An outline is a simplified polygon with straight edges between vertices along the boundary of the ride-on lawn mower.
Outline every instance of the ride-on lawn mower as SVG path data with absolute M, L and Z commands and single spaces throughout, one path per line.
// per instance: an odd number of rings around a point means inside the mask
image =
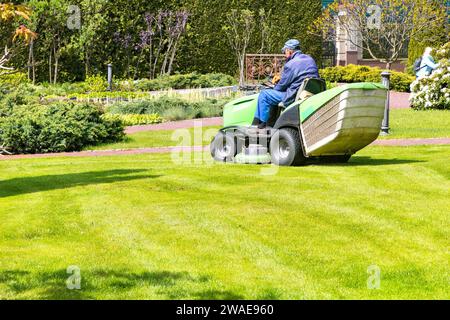
M 257 106 L 258 94 L 243 97 L 231 102 L 224 107 L 224 126 L 213 140 L 210 147 L 212 155 L 216 161 L 227 162 L 262 164 L 272 163 L 284 166 L 294 166 L 306 164 L 310 160 L 323 160 L 328 162 L 343 163 L 348 162 L 351 156 L 377 139 L 382 123 L 387 95 L 387 89 L 382 84 L 374 83 L 361 83 L 349 84 L 326 90 L 325 82 L 320 79 L 306 79 L 298 92 L 296 101 L 291 105 L 286 107 L 281 104 L 276 108 L 272 108 L 267 129 L 262 130 L 251 127 Z

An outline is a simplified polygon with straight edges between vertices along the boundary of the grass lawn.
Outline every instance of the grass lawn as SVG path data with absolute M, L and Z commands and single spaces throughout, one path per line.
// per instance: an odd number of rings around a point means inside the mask
M 157 131 L 150 131 L 131 134 L 126 137 L 124 141 L 116 143 L 104 144 L 97 146 L 88 147 L 86 150 L 102 150 L 125 149 L 172 146 L 175 146 L 180 144 L 179 136 L 174 136 L 175 130 L 159 130 Z M 208 145 L 211 141 L 211 140 L 220 128 L 219 126 L 212 126 L 208 127 L 204 127 L 200 129 L 199 141 L 195 140 L 194 133 L 194 128 L 186 129 L 182 129 L 177 132 L 181 133 L 187 133 L 187 137 L 189 137 L 186 144 L 187 146 L 196 145 Z M 211 136 L 207 135 L 208 130 L 211 130 Z
M 261 170 L 273 167 L 236 165 L 174 164 L 169 155 L 149 155 L 90 158 L 58 158 L 0 161 L 0 299 L 34 298 L 45 299 L 174 299 L 315 299 L 450 298 L 448 282 L 450 225 L 450 185 L 449 146 L 422 147 L 369 147 L 355 156 L 348 165 L 317 165 L 295 168 L 280 168 L 276 175 L 261 175 Z M 81 269 L 81 290 L 66 290 L 67 267 L 73 265 Z M 376 264 L 381 270 L 381 287 L 377 290 L 367 289 L 368 268 Z
M 411 138 L 446 138 L 450 137 L 450 111 L 446 110 L 436 110 L 416 111 L 412 109 L 391 109 L 390 120 L 391 134 L 386 139 Z
M 387 137 L 379 137 L 382 139 L 419 138 L 443 138 L 450 137 L 450 112 L 438 110 L 428 111 L 415 111 L 411 109 L 393 109 L 391 112 L 391 134 Z M 87 150 L 101 150 L 124 149 L 172 146 L 179 145 L 180 140 L 171 138 L 175 131 L 162 130 L 156 131 L 142 132 L 128 135 L 124 141 L 119 143 L 106 144 L 87 148 Z M 205 127 L 203 130 L 203 144 L 200 140 L 186 145 L 208 145 L 211 140 L 209 136 L 205 134 L 207 130 L 212 130 L 212 133 L 216 132 L 221 127 Z M 191 142 L 194 142 L 194 129 L 187 129 L 191 136 Z

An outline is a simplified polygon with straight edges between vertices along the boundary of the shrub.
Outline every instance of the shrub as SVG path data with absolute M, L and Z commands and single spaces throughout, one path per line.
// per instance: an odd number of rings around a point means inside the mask
M 412 108 L 419 110 L 422 109 L 446 109 L 450 110 L 450 42 L 449 42 L 436 52 L 436 57 L 439 61 L 439 68 L 432 73 L 429 77 L 418 79 L 412 83 L 411 88 L 412 93 L 411 100 Z
M 30 83 L 29 79 L 25 73 L 18 72 L 16 73 L 0 75 L 0 85 L 2 88 L 11 89 L 17 88 L 19 85 L 24 84 Z
M 102 92 L 106 91 L 108 87 L 108 83 L 106 79 L 103 76 L 99 75 L 95 75 L 91 76 L 88 76 L 85 81 L 86 91 L 93 92 Z
M 30 84 L 20 84 L 13 90 L 8 90 L 4 95 L 0 95 L 0 107 L 3 111 L 12 109 L 15 106 L 19 105 L 34 104 L 39 102 L 39 97 L 36 91 L 34 86 Z
M 145 91 L 152 91 L 172 89 L 204 88 L 230 86 L 236 84 L 236 80 L 229 75 L 217 73 L 207 74 L 202 75 L 194 72 L 195 73 L 184 74 L 180 74 L 169 76 L 165 76 L 155 79 L 145 79 L 137 81 L 134 85 L 136 90 Z M 123 87 L 127 87 L 124 84 Z
M 144 125 L 149 124 L 155 124 L 160 123 L 164 120 L 157 114 L 106 114 L 105 117 L 106 119 L 110 119 L 114 120 L 121 121 L 124 126 Z
M 60 103 L 48 106 L 36 105 L 26 105 L 13 107 L 8 116 L 0 117 L 0 144 L 7 148 L 12 153 L 39 153 L 73 151 L 81 150 L 84 146 L 107 142 L 118 141 L 124 137 L 122 121 L 102 116 L 104 112 L 100 108 L 87 104 Z
M 352 65 L 344 66 L 330 67 L 320 70 L 320 74 L 323 79 L 330 82 L 352 83 L 357 82 L 381 82 L 381 75 L 382 71 L 380 68 L 374 67 Z M 408 92 L 411 84 L 414 80 L 414 77 L 405 73 L 395 71 L 391 71 L 391 89 L 395 91 L 404 92 Z
M 124 102 L 117 103 L 108 107 L 107 111 L 112 114 L 158 114 L 165 120 L 175 120 L 199 118 L 217 116 L 222 115 L 223 106 L 230 100 L 226 99 L 206 99 L 189 101 L 189 100 L 178 97 L 163 96 L 141 101 L 124 103 Z

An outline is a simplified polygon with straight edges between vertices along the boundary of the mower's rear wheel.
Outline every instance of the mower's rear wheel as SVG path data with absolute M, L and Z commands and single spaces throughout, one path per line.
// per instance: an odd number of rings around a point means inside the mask
M 233 162 L 237 152 L 235 136 L 231 133 L 225 133 L 221 131 L 216 136 L 211 143 L 210 147 L 211 155 L 216 161 L 223 162 Z
M 284 128 L 279 130 L 272 136 L 270 144 L 270 151 L 272 159 L 272 163 L 277 165 L 284 166 L 298 166 L 303 164 L 306 162 L 306 158 L 304 157 L 302 147 L 302 142 L 298 130 L 290 128 Z

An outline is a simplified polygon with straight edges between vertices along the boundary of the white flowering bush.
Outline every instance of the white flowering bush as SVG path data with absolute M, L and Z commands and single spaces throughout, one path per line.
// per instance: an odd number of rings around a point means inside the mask
M 435 58 L 439 61 L 439 66 L 429 77 L 418 79 L 411 84 L 411 107 L 418 110 L 429 109 L 446 109 L 450 110 L 450 41 L 434 53 Z

